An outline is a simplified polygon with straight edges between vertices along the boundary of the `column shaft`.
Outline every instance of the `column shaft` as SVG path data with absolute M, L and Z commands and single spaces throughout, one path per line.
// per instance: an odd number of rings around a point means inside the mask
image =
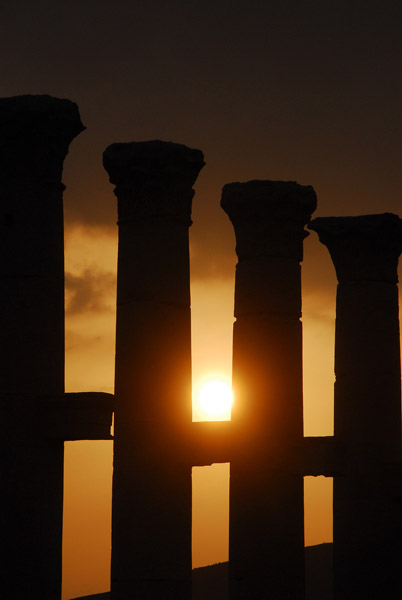
M 39 397 L 62 395 L 64 391 L 64 265 L 62 183 L 61 178 L 63 163 L 71 140 L 83 130 L 76 104 L 42 95 L 0 99 L 0 324 L 1 338 L 0 387 L 2 414 L 5 419 L 1 443 L 2 483 L 1 503 L 3 552 L 0 569 L 0 588 L 9 598 L 24 600 L 28 597 L 49 600 L 59 600 L 61 591 L 62 512 L 63 506 L 63 442 L 49 442 L 35 428 L 39 412 Z
M 112 530 L 112 600 L 191 600 L 191 463 L 182 442 L 191 426 L 191 338 L 188 229 L 191 215 L 192 186 L 203 164 L 202 153 L 179 145 L 157 141 L 153 142 L 111 145 L 104 154 L 104 164 L 116 189 L 119 205 L 119 241 L 116 342 L 116 397 Z
M 328 247 L 336 269 L 338 279 L 335 344 L 335 404 L 334 435 L 346 455 L 343 471 L 334 480 L 334 545 L 335 595 L 338 600 L 399 597 L 402 591 L 400 574 L 401 544 L 401 410 L 399 329 L 397 275 L 397 261 L 402 248 L 402 226 L 398 217 L 390 214 L 353 217 L 316 219 L 310 225 L 319 235 L 321 241 Z
M 234 406 L 232 412 L 232 425 L 238 442 L 231 462 L 229 559 L 230 563 L 230 600 L 259 600 L 265 597 L 277 600 L 304 598 L 304 548 L 303 477 L 296 472 L 291 459 L 292 449 L 303 437 L 301 290 L 300 263 L 302 259 L 302 242 L 306 234 L 304 228 L 317 204 L 312 187 L 302 187 L 293 182 L 254 181 L 243 184 L 230 184 L 223 188 L 222 203 L 235 228 L 239 262 L 236 271 L 235 310 L 233 361 Z

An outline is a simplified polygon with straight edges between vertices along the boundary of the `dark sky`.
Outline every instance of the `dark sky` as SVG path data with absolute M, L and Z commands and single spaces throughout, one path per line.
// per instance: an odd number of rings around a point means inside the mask
M 195 276 L 224 275 L 233 268 L 233 234 L 226 217 L 218 207 L 223 183 L 253 179 L 289 179 L 314 186 L 318 195 L 318 215 L 354 214 L 389 211 L 399 213 L 401 196 L 402 4 L 399 0 L 244 1 L 146 0 L 85 0 L 69 2 L 16 0 L 2 4 L 0 11 L 1 97 L 27 93 L 47 93 L 77 101 L 87 131 L 74 141 L 65 164 L 64 180 L 68 187 L 65 197 L 66 226 L 78 221 L 114 228 L 117 208 L 101 162 L 102 151 L 111 142 L 154 139 L 171 140 L 204 150 L 207 165 L 199 177 L 194 204 L 192 238 Z

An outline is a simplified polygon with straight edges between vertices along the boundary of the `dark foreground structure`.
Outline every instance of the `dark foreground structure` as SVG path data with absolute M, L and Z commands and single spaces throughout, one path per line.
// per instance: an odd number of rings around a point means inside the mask
M 0 513 L 2 521 L 0 584 L 8 599 L 60 600 L 63 484 L 63 441 L 75 439 L 110 439 L 110 423 L 115 413 L 111 600 L 190 600 L 192 595 L 191 550 L 191 467 L 219 462 L 231 462 L 229 600 L 304 600 L 306 590 L 303 512 L 303 475 L 334 476 L 334 588 L 335 600 L 401 598 L 401 414 L 397 265 L 402 246 L 402 224 L 396 215 L 309 219 L 317 206 L 313 188 L 292 182 L 258 181 L 228 184 L 222 191 L 222 206 L 234 225 L 237 246 L 233 372 L 236 400 L 232 422 L 191 423 L 191 343 L 188 229 L 191 224 L 192 187 L 204 163 L 201 151 L 162 141 L 111 145 L 104 153 L 104 163 L 118 199 L 119 239 L 115 394 L 64 394 L 64 288 L 62 166 L 71 140 L 83 130 L 76 104 L 46 96 L 25 96 L 0 100 L 1 387 L 0 392 L 3 426 L 0 453 L 2 485 Z M 338 276 L 335 361 L 335 436 L 326 438 L 303 438 L 301 268 L 306 225 L 316 231 L 330 252 Z
M 61 596 L 62 513 L 63 505 L 63 457 L 65 440 L 110 438 L 110 429 L 113 398 L 105 394 L 64 394 L 64 284 L 63 185 L 61 180 L 63 164 L 70 143 L 84 129 L 75 103 L 46 96 L 24 96 L 0 100 L 0 334 L 0 395 L 2 426 L 0 442 L 0 467 L 1 483 L 0 506 L 1 532 L 0 587 L 5 598 L 53 600 Z

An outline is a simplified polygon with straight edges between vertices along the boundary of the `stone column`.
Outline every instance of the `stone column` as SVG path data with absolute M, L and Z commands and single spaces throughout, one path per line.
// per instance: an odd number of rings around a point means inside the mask
M 235 228 L 238 262 L 236 274 L 233 364 L 234 405 L 232 411 L 232 425 L 237 443 L 231 462 L 229 559 L 230 563 L 230 600 L 259 600 L 266 597 L 275 600 L 304 599 L 304 544 L 303 477 L 297 473 L 292 460 L 292 447 L 301 443 L 303 435 L 301 289 L 300 263 L 303 257 L 303 239 L 308 235 L 304 228 L 316 206 L 316 194 L 311 186 L 299 186 L 296 182 L 252 181 L 245 183 L 234 183 L 224 186 L 222 193 L 222 207 L 228 214 Z
M 0 567 L 0 588 L 5 597 L 24 600 L 28 597 L 55 600 L 60 598 L 61 584 L 62 508 L 63 500 L 63 443 L 44 440 L 35 426 L 40 397 L 52 397 L 64 394 L 64 267 L 62 181 L 63 162 L 70 143 L 84 128 L 80 120 L 77 106 L 72 102 L 45 96 L 20 96 L 0 99 L 0 330 L 1 339 L 0 382 L 1 411 L 4 419 L 1 440 L 1 534 L 4 547 Z
M 182 441 L 188 434 L 192 419 L 191 396 L 191 342 L 188 229 L 191 224 L 192 187 L 204 163 L 202 153 L 178 144 L 156 141 L 112 145 L 104 152 L 104 165 L 116 187 L 115 192 L 118 199 L 119 233 L 115 390 L 116 394 L 112 537 L 112 600 L 143 600 L 148 599 L 189 600 L 191 595 L 191 462 Z
M 395 215 L 388 213 L 355 217 L 317 218 L 308 226 L 317 232 L 321 242 L 327 246 L 333 260 L 338 278 L 335 345 L 335 397 L 334 436 L 345 452 L 344 467 L 334 479 L 334 549 L 336 598 L 340 600 L 401 597 L 400 573 L 401 547 L 401 462 L 401 382 L 397 274 L 397 262 L 402 249 L 402 221 Z

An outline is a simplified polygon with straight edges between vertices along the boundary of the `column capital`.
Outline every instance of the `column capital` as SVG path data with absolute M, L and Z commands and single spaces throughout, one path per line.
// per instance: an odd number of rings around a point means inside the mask
M 236 250 L 240 261 L 263 256 L 279 258 L 294 258 L 301 261 L 303 256 L 302 240 L 309 234 L 304 229 L 317 205 L 315 190 L 310 186 L 302 186 L 292 181 L 253 180 L 248 182 L 240 183 L 236 182 L 225 185 L 222 190 L 221 206 L 228 215 L 235 229 L 237 245 Z
M 109 174 L 110 182 L 116 185 L 115 194 L 118 199 L 118 214 L 119 222 L 138 220 L 157 217 L 184 220 L 187 224 L 191 224 L 191 211 L 194 192 L 192 188 L 200 171 L 205 164 L 203 158 L 203 153 L 199 150 L 189 148 L 184 145 L 157 140 L 142 142 L 116 143 L 109 146 L 103 154 L 103 161 L 104 167 Z
M 397 215 L 390 213 L 346 217 L 322 217 L 314 219 L 308 226 L 309 229 L 316 231 L 321 242 L 327 246 L 336 270 L 338 280 L 340 283 L 352 281 L 376 281 L 394 283 L 398 283 L 397 269 L 398 259 L 402 249 L 402 221 Z
M 20 183 L 26 181 L 45 181 L 60 184 L 64 159 L 68 152 L 69 145 L 74 138 L 85 129 L 81 121 L 77 105 L 69 100 L 56 98 L 46 95 L 23 95 L 7 98 L 0 98 L 0 185 L 14 185 L 14 182 Z

